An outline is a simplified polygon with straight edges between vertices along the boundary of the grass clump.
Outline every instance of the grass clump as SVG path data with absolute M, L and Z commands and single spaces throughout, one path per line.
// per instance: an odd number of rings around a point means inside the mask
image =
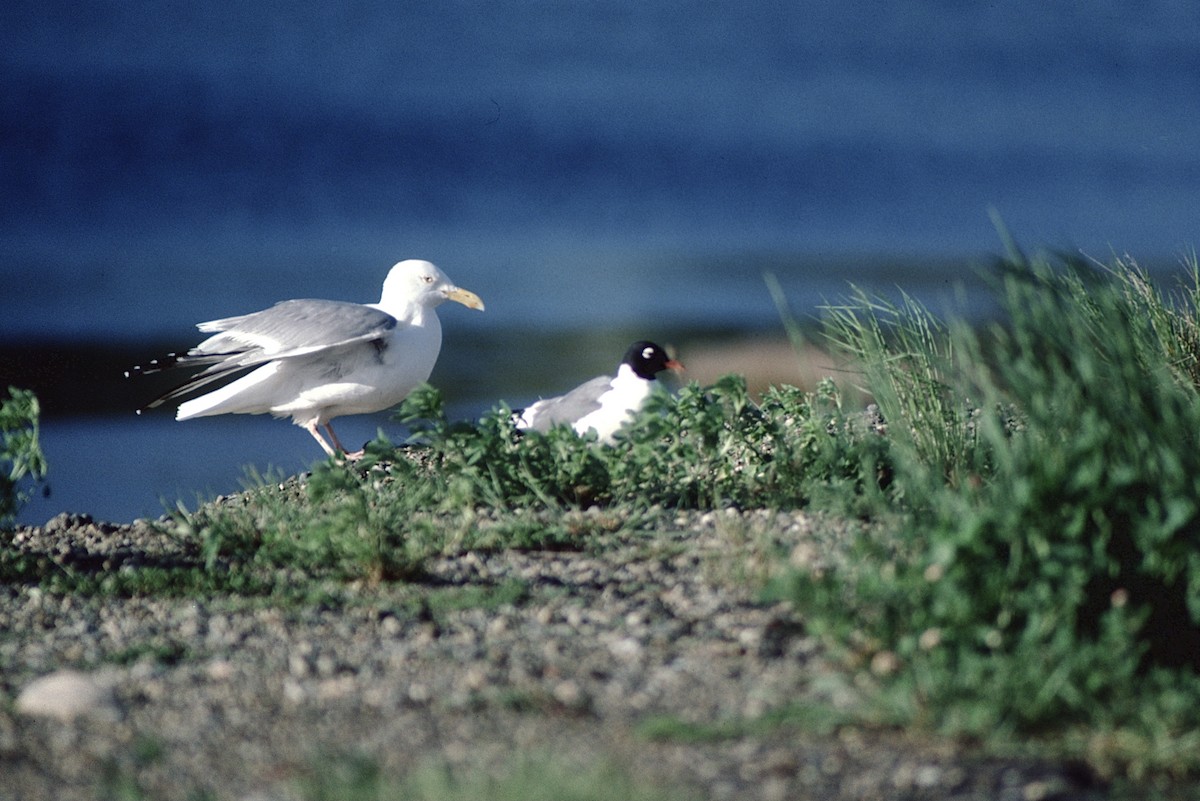
M 246 492 L 224 504 L 203 506 L 192 514 L 181 508 L 172 521 L 171 532 L 196 543 L 206 573 L 224 576 L 232 590 L 289 581 L 288 575 L 320 578 L 375 581 L 408 578 L 418 573 L 427 551 L 423 545 L 431 524 L 416 513 L 424 499 L 419 487 L 404 493 L 384 491 L 391 479 L 372 458 L 360 471 L 330 462 L 318 464 L 305 483 L 285 482 L 251 473 Z
M 498 770 L 453 765 L 437 760 L 427 760 L 401 779 L 389 779 L 375 759 L 359 755 L 325 757 L 300 783 L 302 796 L 307 801 L 341 801 L 394 798 L 427 801 L 474 801 L 479 798 L 500 801 L 662 801 L 680 796 L 653 783 L 630 776 L 628 771 L 609 760 L 580 764 L 568 755 L 529 754 L 512 759 L 509 764 Z
M 1073 732 L 1095 764 L 1114 775 L 1187 775 L 1200 772 L 1199 751 L 1160 747 L 1164 742 L 1195 742 L 1200 731 L 1200 412 L 1196 381 L 1198 284 L 1164 297 L 1133 262 L 1119 262 L 1108 272 L 1043 260 L 1008 265 L 996 283 L 1007 321 L 984 332 L 938 323 L 911 301 L 897 307 L 870 301 L 834 310 L 832 336 L 859 359 L 888 424 L 890 465 L 907 520 L 897 533 L 860 539 L 845 567 L 819 575 L 796 574 L 792 594 L 816 627 L 885 679 L 884 699 L 912 719 L 982 737 Z
M 544 436 L 523 436 L 513 428 L 511 410 L 503 404 L 475 423 L 447 419 L 439 392 L 426 384 L 410 394 L 401 406 L 397 416 L 412 430 L 417 472 L 409 473 L 409 477 L 422 479 L 431 489 L 431 506 L 454 509 L 471 506 L 499 508 L 552 508 L 589 503 L 608 492 L 607 472 L 601 450 L 589 447 L 568 429 L 553 430 Z
M 870 434 L 863 414 L 845 412 L 839 391 L 832 382 L 824 382 L 811 394 L 792 387 L 773 388 L 756 404 L 751 401 L 741 376 L 727 376 L 707 390 L 693 384 L 683 389 L 675 399 L 662 399 L 631 427 L 627 441 L 610 453 L 614 499 L 624 501 L 644 500 L 676 508 L 709 509 L 727 507 L 793 508 L 805 505 L 818 495 L 831 496 L 831 485 L 845 498 L 858 498 L 874 486 L 868 466 L 877 462 L 886 443 Z

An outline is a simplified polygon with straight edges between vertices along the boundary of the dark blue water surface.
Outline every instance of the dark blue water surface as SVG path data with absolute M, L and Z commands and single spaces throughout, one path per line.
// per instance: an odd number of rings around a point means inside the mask
M 847 280 L 937 297 L 1001 247 L 989 209 L 1024 243 L 1109 258 L 1114 251 L 1171 266 L 1196 243 L 1200 203 L 1200 11 L 1191 0 L 1071 3 L 834 2 L 764 3 L 567 2 L 317 3 L 7 2 L 0 11 L 0 347 L 114 345 L 133 351 L 189 341 L 193 322 L 261 308 L 287 296 L 374 300 L 387 267 L 402 257 L 428 257 L 488 302 L 485 316 L 449 309 L 442 319 L 473 344 L 455 379 L 464 408 L 487 407 L 503 392 L 535 396 L 561 386 L 513 387 L 489 341 L 511 350 L 523 330 L 547 337 L 623 328 L 654 337 L 671 330 L 761 330 L 777 323 L 761 274 L 774 271 L 801 312 L 844 291 Z M 49 408 L 45 430 L 56 492 L 24 513 L 32 521 L 64 508 L 123 519 L 157 509 L 157 495 L 236 488 L 241 464 L 295 462 L 276 439 L 245 440 L 264 426 L 309 452 L 306 434 L 263 419 L 199 423 L 215 452 L 174 424 L 147 426 L 126 416 L 78 418 L 79 407 Z M 70 361 L 53 376 L 87 404 L 105 408 L 86 372 Z M 582 350 L 578 360 L 584 377 L 618 355 Z M 0 383 L 47 381 L 19 359 Z M 163 452 L 188 455 L 160 465 Z

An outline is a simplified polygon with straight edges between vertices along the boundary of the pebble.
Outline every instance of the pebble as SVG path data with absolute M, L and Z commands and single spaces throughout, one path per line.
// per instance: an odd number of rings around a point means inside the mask
M 106 683 L 90 674 L 68 669 L 62 669 L 36 679 L 25 686 L 16 699 L 15 708 L 19 713 L 31 716 L 54 718 L 67 723 L 80 716 L 99 715 L 111 718 L 116 712 L 111 690 Z
M 0 696 L 18 699 L 0 707 L 0 758 L 7 772 L 0 799 L 90 801 L 99 796 L 97 765 L 135 782 L 138 798 L 294 798 L 297 772 L 319 764 L 323 754 L 360 754 L 394 776 L 448 763 L 496 772 L 532 754 L 583 754 L 598 763 L 620 764 L 680 790 L 670 797 L 759 799 L 891 797 L 917 789 L 920 799 L 992 799 L 1002 773 L 1031 800 L 1080 801 L 1088 791 L 1019 761 L 961 762 L 874 734 L 864 740 L 813 735 L 787 728 L 714 741 L 650 741 L 630 733 L 643 721 L 656 718 L 719 726 L 809 700 L 854 702 L 852 684 L 830 688 L 820 647 L 787 604 L 763 604 L 740 566 L 790 557 L 799 565 L 835 565 L 847 524 L 792 511 L 652 512 L 645 530 L 623 531 L 607 510 L 587 510 L 579 519 L 604 522 L 602 540 L 579 552 L 486 551 L 452 554 L 427 562 L 428 585 L 383 584 L 345 589 L 350 603 L 283 607 L 223 598 L 62 597 L 20 584 L 0 591 L 0 618 L 6 631 L 25 634 L 0 638 Z M 20 529 L 13 547 L 96 569 L 196 558 L 194 544 L 167 536 L 145 521 L 117 527 L 84 516 L 58 516 L 44 527 Z M 413 592 L 519 581 L 529 588 L 521 600 L 500 607 L 412 611 Z M 472 525 L 494 525 L 497 516 L 480 512 Z M 151 765 L 136 755 L 151 744 L 157 754 Z M 40 717 L 70 725 L 46 732 Z

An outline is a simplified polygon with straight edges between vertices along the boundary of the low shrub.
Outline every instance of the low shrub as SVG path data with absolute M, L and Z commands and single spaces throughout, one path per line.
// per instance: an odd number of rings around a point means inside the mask
M 1126 743 L 1194 736 L 1200 729 L 1200 404 L 1195 383 L 1197 290 L 1164 297 L 1135 264 L 1119 263 L 1108 272 L 1044 260 L 1007 266 L 996 285 L 1007 319 L 981 333 L 957 324 L 933 328 L 924 309 L 863 304 L 834 316 L 835 337 L 868 363 L 864 373 L 887 418 L 893 467 L 907 521 L 896 533 L 860 540 L 846 568 L 818 576 L 795 574 L 792 595 L 817 628 L 890 679 L 892 701 L 949 729 L 978 735 L 1125 726 Z M 1157 758 L 1130 748 L 1117 761 L 1134 773 Z M 1166 767 L 1181 773 L 1200 769 L 1200 759 L 1176 754 Z M 1180 693 L 1193 700 L 1188 706 L 1169 700 Z
M 643 414 L 620 434 L 614 446 L 597 446 L 594 435 L 579 437 L 566 426 L 543 434 L 524 434 L 513 429 L 510 410 L 502 405 L 475 423 L 447 421 L 437 391 L 428 386 L 412 394 L 401 407 L 401 418 L 416 432 L 409 456 L 429 468 L 425 479 L 435 484 L 439 504 L 455 507 L 478 504 L 499 508 L 536 506 L 542 508 L 620 504 L 636 509 L 656 505 L 674 508 L 708 509 L 732 506 L 796 508 L 819 494 L 826 497 L 844 493 L 855 498 L 878 493 L 875 465 L 885 460 L 886 440 L 872 433 L 864 413 L 843 411 L 839 390 L 829 381 L 810 394 L 791 387 L 771 389 L 759 403 L 752 402 L 743 378 L 729 375 L 707 389 L 691 383 L 674 396 L 664 393 L 651 399 Z

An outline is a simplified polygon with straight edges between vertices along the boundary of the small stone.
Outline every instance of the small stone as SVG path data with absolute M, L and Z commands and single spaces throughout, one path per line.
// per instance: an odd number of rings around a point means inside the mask
M 870 668 L 873 673 L 878 676 L 887 676 L 896 672 L 899 668 L 900 664 L 899 659 L 894 652 L 884 650 L 874 654 L 870 663 Z
M 226 681 L 232 678 L 234 674 L 234 667 L 232 663 L 227 660 L 221 659 L 214 659 L 207 664 L 206 671 L 208 678 L 214 681 Z
M 615 656 L 622 659 L 633 659 L 639 656 L 642 651 L 642 646 L 635 638 L 622 638 L 609 643 L 609 651 Z
M 941 642 L 941 630 L 938 628 L 931 628 L 925 630 L 920 636 L 918 642 L 920 648 L 927 651 L 936 648 Z
M 285 678 L 283 684 L 283 695 L 285 700 L 289 703 L 295 705 L 304 701 L 306 694 L 303 686 L 298 682 L 291 678 Z
M 1041 781 L 1034 781 L 1025 785 L 1022 793 L 1024 801 L 1043 801 L 1048 798 L 1051 792 L 1051 787 L 1047 782 Z
M 69 722 L 76 717 L 101 713 L 112 714 L 115 710 L 111 690 L 91 675 L 72 670 L 61 670 L 34 680 L 23 689 L 16 699 L 17 712 L 31 716 L 50 717 Z
M 766 801 L 785 801 L 789 796 L 789 789 L 787 781 L 779 777 L 770 777 L 762 783 L 760 791 L 760 797 Z
M 914 777 L 914 782 L 916 786 L 923 789 L 927 789 L 935 787 L 941 782 L 943 773 L 942 769 L 936 765 L 925 764 L 916 769 Z
M 579 686 L 576 682 L 569 680 L 565 680 L 558 683 L 553 689 L 553 695 L 555 699 L 564 706 L 573 708 L 579 706 L 583 698 L 583 694 Z
M 306 659 L 299 654 L 293 654 L 289 656 L 289 673 L 295 677 L 302 678 L 309 674 L 309 665 Z

